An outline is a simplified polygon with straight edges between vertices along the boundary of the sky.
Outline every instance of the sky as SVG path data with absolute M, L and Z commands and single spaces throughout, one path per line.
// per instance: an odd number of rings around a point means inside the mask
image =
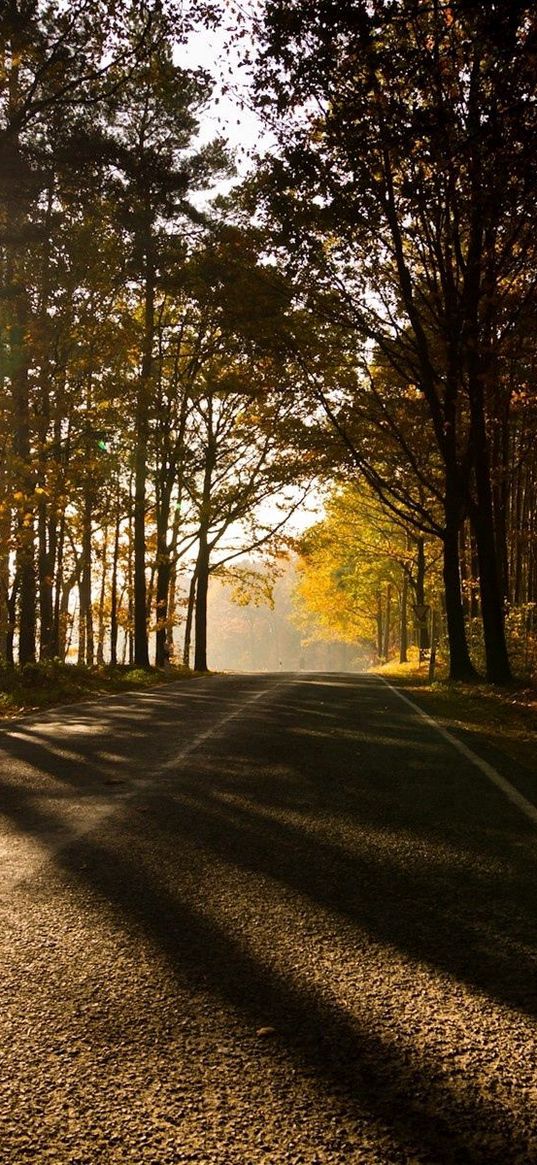
M 247 78 L 245 69 L 241 67 L 239 53 L 236 48 L 227 48 L 228 34 L 224 28 L 212 29 L 201 29 L 189 37 L 188 42 L 177 46 L 175 53 L 175 62 L 184 68 L 203 67 L 213 76 L 215 82 L 214 97 L 200 124 L 200 144 L 221 135 L 226 138 L 234 155 L 239 176 L 247 172 L 251 151 L 270 148 L 270 141 L 254 111 L 249 107 Z

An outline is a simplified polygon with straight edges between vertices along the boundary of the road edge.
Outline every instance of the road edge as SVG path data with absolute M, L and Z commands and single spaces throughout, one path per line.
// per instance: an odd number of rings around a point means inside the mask
M 108 692 L 104 691 L 98 695 L 93 694 L 61 703 L 39 707 L 12 718 L 0 717 L 0 736 L 11 731 L 18 725 L 30 721 L 36 721 L 50 714 L 99 704 L 105 701 L 119 700 L 125 698 L 129 699 L 168 690 L 189 681 L 220 674 L 215 672 L 201 673 L 194 673 L 169 681 L 159 682 L 149 685 L 117 692 Z
M 517 807 L 532 824 L 537 827 L 537 807 L 525 797 L 504 777 L 496 769 L 440 724 L 417 704 L 403 693 L 383 676 L 377 674 L 376 678 L 382 681 L 397 697 L 411 708 L 416 716 L 423 720 L 448 742 L 489 780 L 495 787 L 499 789 L 508 800 Z

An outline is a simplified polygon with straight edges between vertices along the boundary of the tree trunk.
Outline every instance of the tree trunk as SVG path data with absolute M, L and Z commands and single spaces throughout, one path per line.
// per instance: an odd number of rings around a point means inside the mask
M 512 678 L 506 643 L 504 609 L 499 580 L 494 533 L 492 526 L 492 511 L 483 513 L 476 510 L 473 521 L 476 538 L 479 568 L 480 597 L 485 649 L 487 678 L 491 683 L 502 684 L 509 683 Z
M 511 600 L 515 606 L 519 606 L 523 600 L 523 533 L 524 525 L 523 521 L 524 509 L 524 468 L 519 464 L 515 469 L 514 490 L 514 495 L 512 499 L 512 511 L 513 515 L 511 539 L 511 566 L 510 570 L 511 584 Z
M 77 665 L 80 666 L 84 665 L 86 661 L 86 623 L 85 604 L 84 587 L 81 579 L 78 585 L 78 642 Z
M 480 616 L 479 587 L 479 567 L 476 541 L 473 527 L 471 524 L 470 530 L 471 568 L 470 615 L 471 620 L 477 620 Z
M 55 656 L 54 629 L 54 583 L 57 537 L 57 516 L 54 503 L 49 501 L 47 489 L 48 467 L 47 441 L 50 424 L 50 409 L 52 393 L 52 383 L 50 363 L 50 349 L 46 339 L 52 274 L 51 258 L 52 221 L 54 202 L 54 176 L 48 184 L 44 232 L 45 236 L 43 252 L 39 317 L 39 328 L 43 338 L 39 381 L 40 387 L 39 415 L 37 420 L 38 446 L 38 483 L 42 491 L 39 495 L 37 510 L 39 601 L 39 659 L 49 659 Z
M 459 534 L 459 544 L 460 566 L 461 582 L 463 609 L 465 617 L 470 617 L 470 605 L 471 579 L 470 566 L 468 556 L 467 531 L 466 522 L 462 522 Z
M 197 577 L 195 615 L 195 639 L 194 670 L 203 672 L 207 671 L 207 608 L 210 560 L 209 532 L 211 519 L 211 505 L 213 474 L 216 462 L 216 445 L 213 424 L 212 395 L 208 401 L 208 412 L 207 416 L 208 434 L 205 456 L 204 473 L 200 513 L 199 546 L 196 570 Z
M 171 572 L 171 548 L 168 542 L 168 532 L 171 504 L 171 495 L 173 480 L 170 474 L 163 474 L 158 492 L 157 517 L 157 552 L 156 575 L 156 638 L 155 661 L 157 667 L 163 667 L 169 660 L 168 644 L 168 608 Z
M 195 637 L 194 670 L 198 672 L 204 672 L 208 671 L 207 660 L 207 611 L 209 572 L 209 551 L 207 537 L 207 532 L 204 528 L 200 533 L 200 542 L 197 563 L 197 576 L 195 614 Z
M 177 567 L 177 553 L 178 537 L 180 525 L 180 510 L 179 505 L 176 505 L 174 514 L 170 554 L 171 562 L 170 577 L 168 599 L 168 614 L 166 630 L 167 644 L 167 656 L 170 661 L 175 657 L 174 637 L 174 623 L 176 607 Z
M 0 661 L 7 657 L 7 639 L 9 623 L 9 578 L 10 572 L 9 568 L 10 556 L 9 550 L 11 531 L 11 523 L 8 505 L 0 508 Z M 0 466 L 1 498 L 7 500 L 8 482 L 5 464 L 2 458 Z
M 64 661 L 67 655 L 68 645 L 69 613 L 69 606 L 71 594 L 78 581 L 78 567 L 73 574 L 62 582 L 60 600 L 58 614 L 58 657 Z
M 14 640 L 16 628 L 16 614 L 19 584 L 19 577 L 16 570 L 7 602 L 7 620 L 6 643 L 5 653 L 6 655 L 6 663 L 10 666 L 14 666 Z
M 194 612 L 196 594 L 197 576 L 197 566 L 192 575 L 190 583 L 185 624 L 183 651 L 183 663 L 186 668 L 190 667 L 190 655 L 192 631 Z
M 443 541 L 444 558 L 443 567 L 448 641 L 449 645 L 449 679 L 462 681 L 475 679 L 477 674 L 469 656 L 462 600 L 459 558 L 459 522 L 457 510 L 454 514 L 446 500 L 446 523 Z
M 136 406 L 134 529 L 134 661 L 136 665 L 145 668 L 149 667 L 149 654 L 147 620 L 146 567 L 146 547 L 145 524 L 147 469 L 147 453 L 149 430 L 149 399 L 153 357 L 155 298 L 155 271 L 149 211 L 146 203 L 146 219 L 143 242 L 145 257 L 144 302 L 144 335 L 141 366 Z
M 118 621 L 118 570 L 120 535 L 119 485 L 118 487 L 116 502 L 117 506 L 115 524 L 113 558 L 112 563 L 111 592 L 110 637 L 110 661 L 113 666 L 117 666 Z
M 57 522 L 49 520 L 47 503 L 44 498 L 40 498 L 38 508 L 38 534 L 39 556 L 38 562 L 39 576 L 40 651 L 40 659 L 54 658 L 55 653 L 54 616 L 54 580 L 57 538 Z
M 391 610 L 392 588 L 392 584 L 388 583 L 386 592 L 385 613 L 384 633 L 383 642 L 383 658 L 386 663 L 389 659 L 391 626 Z
M 399 663 L 408 663 L 408 576 L 407 572 L 403 567 L 402 574 L 401 601 L 400 616 L 400 640 Z
M 14 424 L 13 444 L 15 457 L 16 473 L 22 498 L 18 505 L 17 542 L 16 560 L 19 577 L 19 660 L 21 664 L 35 660 L 36 652 L 36 586 L 34 548 L 34 488 L 31 459 L 28 371 L 28 355 L 25 349 L 25 337 L 28 321 L 24 298 L 19 291 L 15 305 L 16 321 L 10 329 L 10 351 L 12 364 L 11 383 Z
M 92 599 L 92 501 L 91 484 L 86 480 L 85 487 L 82 542 L 82 575 L 79 589 L 80 601 L 80 640 L 85 648 L 83 657 L 78 659 L 80 663 L 86 662 L 89 666 L 93 666 L 94 660 L 94 645 Z
M 499 576 L 495 534 L 489 458 L 481 378 L 476 375 L 471 394 L 471 420 L 473 439 L 475 478 L 477 500 L 472 509 L 471 516 L 476 539 L 479 568 L 481 609 L 485 647 L 487 679 L 493 683 L 508 683 L 512 678 L 505 636 L 504 606 Z
M 142 409 L 137 409 L 137 427 L 134 517 L 134 592 L 133 596 L 134 618 L 134 664 L 144 668 L 149 666 L 148 632 L 147 627 L 147 609 L 145 539 L 146 458 L 147 434 L 142 435 L 143 426 Z
M 168 628 L 167 624 L 168 612 L 168 603 L 171 567 L 169 554 L 166 554 L 165 560 L 158 562 L 157 569 L 156 592 L 156 614 L 157 618 L 155 663 L 157 667 L 164 667 L 168 659 Z
M 425 594 L 426 563 L 425 556 L 425 545 L 424 538 L 420 536 L 416 539 L 417 553 L 416 578 L 415 591 L 417 615 L 416 621 L 418 654 L 419 662 L 422 662 L 430 646 L 428 624 L 424 613 L 426 609 Z
M 98 614 L 98 635 L 96 659 L 97 664 L 102 666 L 104 662 L 105 619 L 105 607 L 108 557 L 108 529 L 105 525 L 103 532 L 102 555 L 102 570 Z
M 509 579 L 508 528 L 509 493 L 508 481 L 509 477 L 509 425 L 507 412 L 504 408 L 505 415 L 501 416 L 501 409 L 499 406 L 500 418 L 493 432 L 494 439 L 492 481 L 494 524 L 497 554 L 498 577 L 501 596 L 504 603 L 508 600 L 509 592 Z
M 61 643 L 64 643 L 64 637 L 61 641 L 60 622 L 61 599 L 63 588 L 63 567 L 65 532 L 65 512 L 62 512 L 57 532 L 56 565 L 56 572 L 53 617 L 52 646 L 53 656 L 59 658 L 63 659 Z
M 382 660 L 383 640 L 383 622 L 382 599 L 380 589 L 376 593 L 376 610 L 377 654 L 379 664 Z
M 123 654 L 123 663 L 125 663 L 128 647 L 128 662 L 131 666 L 134 662 L 134 637 L 133 633 L 134 621 L 134 589 L 133 532 L 133 480 L 131 476 L 129 487 L 129 512 L 127 558 L 127 585 L 128 593 L 127 597 L 128 611 L 128 629 L 126 633 L 125 650 Z M 144 608 L 145 606 L 145 573 L 144 575 Z
M 478 556 L 481 609 L 485 647 L 487 680 L 496 683 L 510 682 L 511 674 L 505 636 L 503 595 L 499 574 L 491 478 L 489 433 L 487 429 L 485 397 L 491 402 L 498 396 L 497 337 L 497 315 L 496 224 L 494 216 L 488 217 L 492 204 L 483 200 L 482 148 L 479 142 L 480 126 L 480 98 L 482 47 L 476 44 L 469 94 L 468 120 L 470 149 L 468 162 L 471 185 L 471 208 L 465 282 L 466 316 L 463 335 L 470 417 L 470 435 L 476 495 L 475 501 L 469 491 L 470 515 L 475 532 Z
M 21 243 L 11 242 L 21 237 L 28 221 L 23 189 L 16 189 L 13 180 L 11 188 L 8 179 L 5 220 L 3 224 L 3 236 L 7 240 L 4 295 L 7 291 L 10 316 L 8 338 L 13 425 L 13 442 L 15 491 L 19 496 L 17 501 L 16 556 L 15 570 L 18 580 L 19 612 L 19 660 L 21 664 L 35 660 L 36 652 L 36 586 L 34 532 L 35 486 L 31 455 L 28 334 L 30 306 L 27 291 L 23 281 L 22 263 L 18 262 Z M 8 117 L 16 126 L 20 96 L 19 73 L 22 51 L 17 32 L 12 31 L 10 42 L 10 62 L 7 71 Z M 17 133 L 11 139 L 13 174 L 20 159 Z M 13 608 L 11 618 L 16 614 Z

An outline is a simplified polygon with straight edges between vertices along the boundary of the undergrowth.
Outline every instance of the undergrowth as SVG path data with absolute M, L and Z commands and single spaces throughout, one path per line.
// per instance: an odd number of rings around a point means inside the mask
M 110 693 L 119 693 L 149 687 L 189 677 L 192 673 L 184 667 L 171 667 L 164 670 L 153 668 L 145 669 L 134 666 L 108 665 L 87 666 L 68 663 L 56 659 L 29 663 L 22 666 L 9 666 L 0 662 L 0 716 L 10 717 L 24 712 Z

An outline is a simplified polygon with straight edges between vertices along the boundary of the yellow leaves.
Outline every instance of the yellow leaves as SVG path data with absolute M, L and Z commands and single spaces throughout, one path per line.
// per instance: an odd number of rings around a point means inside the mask
M 513 409 L 522 409 L 533 403 L 534 397 L 533 387 L 529 388 L 528 386 L 519 386 L 512 392 L 511 403 Z
M 323 252 L 327 255 L 329 255 L 337 248 L 340 243 L 340 239 L 336 236 L 327 236 L 323 241 L 322 246 Z
M 349 486 L 334 493 L 327 502 L 325 519 L 304 534 L 299 549 L 299 583 L 297 589 L 298 623 L 314 629 L 316 638 L 339 638 L 352 643 L 360 639 L 373 640 L 376 632 L 378 596 L 390 588 L 392 595 L 398 594 L 404 564 L 409 562 L 410 555 L 404 530 L 389 520 L 376 498 L 364 487 Z

